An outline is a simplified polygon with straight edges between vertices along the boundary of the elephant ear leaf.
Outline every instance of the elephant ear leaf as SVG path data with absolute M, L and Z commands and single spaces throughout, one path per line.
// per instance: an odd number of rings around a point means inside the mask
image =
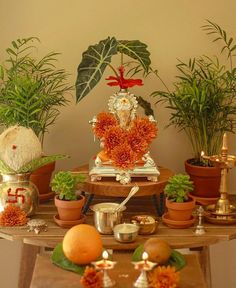
M 147 45 L 143 43 L 138 40 L 131 40 L 133 41 L 127 40 L 119 40 L 118 43 L 117 50 L 121 53 L 123 53 L 128 56 L 134 59 L 138 60 L 138 61 L 142 66 L 145 72 L 148 72 L 150 64 L 151 64 L 150 56 L 150 52 L 147 49 Z
M 107 39 L 101 41 L 97 44 L 89 46 L 87 50 L 82 54 L 82 60 L 77 69 L 76 92 L 76 101 L 78 102 L 90 92 L 99 81 L 101 78 L 107 65 L 111 62 L 111 57 L 117 53 L 117 41 L 113 36 L 112 38 L 108 37 Z

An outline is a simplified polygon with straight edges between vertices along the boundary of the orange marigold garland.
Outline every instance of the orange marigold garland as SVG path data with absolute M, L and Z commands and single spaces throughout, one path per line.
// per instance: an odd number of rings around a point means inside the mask
M 130 169 L 134 167 L 134 164 L 136 159 L 136 155 L 132 150 L 130 146 L 125 143 L 115 147 L 112 151 L 111 158 L 113 162 L 114 166 L 118 167 L 125 170 L 128 169 Z
M 150 119 L 147 118 L 138 118 L 134 120 L 133 119 L 132 128 L 133 129 L 150 144 L 153 139 L 156 138 L 157 134 L 157 129 L 156 124 L 148 120 Z
M 110 128 L 106 130 L 104 134 L 104 140 L 103 138 L 104 143 L 104 147 L 105 149 L 108 153 L 108 155 L 112 153 L 110 152 L 116 147 L 122 143 L 124 142 L 125 135 L 125 131 L 117 125 L 118 126 L 112 127 L 108 127 Z
M 84 288 L 102 288 L 102 272 L 100 271 L 96 271 L 96 269 L 92 267 L 87 266 L 85 269 L 85 271 L 82 278 L 80 279 L 80 283 L 82 284 Z
M 3 226 L 18 226 L 25 225 L 27 222 L 27 216 L 25 212 L 19 207 L 14 205 L 8 205 L 4 210 L 4 211 L 0 213 L 0 225 Z
M 168 265 L 167 267 L 165 266 L 159 266 L 154 269 L 148 273 L 148 277 L 149 285 L 150 288 L 177 288 L 179 284 L 180 277 L 179 272 L 177 272 L 175 271 L 175 267 L 172 267 Z
M 108 128 L 112 126 L 116 126 L 118 124 L 117 120 L 113 114 L 104 112 L 102 112 L 97 115 L 97 121 L 95 125 L 94 130 L 95 135 L 99 138 L 101 138 L 103 137 L 105 132 Z

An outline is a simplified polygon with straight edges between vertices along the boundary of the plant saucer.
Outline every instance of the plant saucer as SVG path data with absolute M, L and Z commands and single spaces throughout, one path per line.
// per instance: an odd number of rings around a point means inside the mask
M 193 225 L 195 221 L 196 220 L 194 216 L 190 216 L 192 217 L 188 220 L 180 220 L 182 221 L 174 220 L 169 218 L 169 213 L 164 213 L 162 216 L 162 222 L 171 228 L 175 228 L 179 229 L 178 228 L 182 229 L 183 228 L 187 228 Z
M 70 228 L 76 225 L 80 224 L 85 223 L 86 218 L 85 215 L 81 215 L 81 218 L 77 220 L 62 220 L 60 219 L 58 214 L 54 215 L 54 220 L 56 223 L 58 225 L 63 228 Z
M 206 206 L 211 204 L 215 204 L 219 198 L 219 197 L 214 198 L 202 197 L 197 196 L 193 195 L 190 193 L 189 192 L 189 196 L 195 200 L 196 202 L 197 203 L 201 205 Z

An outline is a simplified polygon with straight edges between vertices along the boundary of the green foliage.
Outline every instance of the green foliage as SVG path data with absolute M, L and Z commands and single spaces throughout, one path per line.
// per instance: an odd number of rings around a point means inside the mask
M 208 155 L 219 154 L 224 132 L 234 132 L 236 123 L 235 121 L 236 109 L 235 101 L 236 99 L 236 68 L 232 68 L 232 54 L 236 47 L 233 43 L 233 38 L 227 36 L 226 32 L 220 28 L 217 24 L 208 21 L 208 24 L 204 26 L 204 30 L 208 31 L 208 34 L 217 34 L 218 36 L 214 41 L 222 40 L 225 44 L 221 52 L 227 49 L 230 69 L 226 66 L 220 63 L 218 57 L 211 58 L 207 56 L 192 58 L 187 62 L 179 61 L 176 67 L 179 73 L 177 76 L 178 81 L 176 82 L 174 91 L 155 91 L 151 95 L 159 98 L 157 103 L 164 102 L 167 108 L 171 109 L 170 121 L 169 125 L 173 125 L 186 133 L 192 146 L 195 158 L 200 159 L 201 150 Z
M 102 40 L 97 44 L 89 46 L 87 50 L 82 54 L 82 60 L 78 67 L 77 71 L 78 73 L 76 83 L 76 93 L 77 103 L 81 100 L 97 85 L 101 78 L 107 66 L 111 68 L 117 76 L 116 70 L 111 66 L 111 58 L 119 52 L 121 55 L 122 61 L 122 65 L 129 68 L 131 61 L 123 63 L 123 54 L 124 54 L 133 59 L 132 62 L 132 67 L 127 71 L 133 75 L 141 71 L 148 73 L 150 62 L 151 64 L 150 57 L 149 59 L 150 54 L 147 49 L 147 45 L 137 40 L 130 41 L 128 40 L 117 40 L 113 37 L 109 38 Z
M 193 190 L 193 183 L 190 179 L 189 175 L 180 174 L 176 174 L 169 179 L 167 184 L 164 189 L 164 192 L 168 200 L 175 202 L 184 202 L 188 200 L 188 193 Z
M 74 175 L 68 171 L 61 171 L 56 174 L 51 182 L 51 185 L 52 191 L 56 192 L 61 200 L 75 200 L 77 199 L 76 192 L 76 184 L 80 182 L 80 183 L 84 182 L 86 176 L 82 175 Z
M 57 69 L 55 66 L 59 53 L 52 52 L 37 60 L 33 56 L 36 47 L 32 45 L 40 40 L 36 36 L 24 39 L 18 39 L 12 42 L 11 47 L 7 48 L 8 59 L 5 61 L 5 65 L 0 65 L 0 77 L 2 81 L 0 85 L 0 124 L 8 127 L 17 124 L 32 129 L 35 133 L 40 138 L 43 144 L 44 135 L 50 125 L 54 124 L 60 113 L 58 108 L 67 104 L 68 102 L 64 95 L 73 88 L 65 83 L 69 75 L 62 69 Z

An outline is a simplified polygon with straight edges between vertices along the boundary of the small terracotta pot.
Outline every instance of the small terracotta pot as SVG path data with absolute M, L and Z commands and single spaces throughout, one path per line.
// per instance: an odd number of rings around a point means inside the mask
M 167 199 L 166 200 L 166 206 L 168 209 L 169 218 L 178 221 L 185 221 L 191 219 L 192 215 L 192 212 L 195 206 L 195 200 L 191 198 L 190 197 L 189 201 L 181 203 L 179 203 L 173 202 Z
M 204 167 L 200 166 L 192 165 L 188 162 L 190 160 L 186 160 L 188 161 L 185 161 L 185 170 L 189 175 L 194 184 L 194 190 L 190 193 L 198 197 L 215 198 L 220 196 L 219 190 L 221 177 L 221 172 L 220 168 L 216 167 Z
M 81 218 L 81 212 L 85 202 L 85 197 L 81 195 L 80 195 L 78 200 L 68 201 L 64 200 L 60 200 L 57 195 L 54 199 L 55 199 L 55 206 L 56 206 L 58 211 L 59 217 L 61 220 L 68 221 L 77 220 Z

